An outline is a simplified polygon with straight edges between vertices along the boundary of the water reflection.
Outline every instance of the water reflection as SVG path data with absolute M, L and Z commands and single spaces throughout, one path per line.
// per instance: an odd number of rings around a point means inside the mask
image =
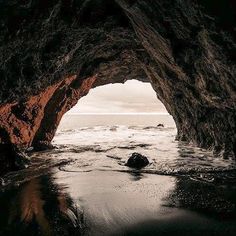
M 44 236 L 53 235 L 81 235 L 83 228 L 83 212 L 79 206 L 75 204 L 69 196 L 64 190 L 63 187 L 56 185 L 53 180 L 52 175 L 48 175 L 33 179 L 21 186 L 17 190 L 17 187 L 1 193 L 0 198 L 1 207 L 0 224 L 0 235 L 46 235 Z
M 132 176 L 131 177 L 130 176 L 131 180 L 136 181 L 138 181 L 142 179 L 143 177 L 144 179 L 144 174 L 143 176 L 142 172 L 138 171 L 131 171 L 128 173 Z
M 202 181 L 198 175 L 177 177 L 151 175 L 137 172 L 125 173 L 113 171 L 94 171 L 82 173 L 70 173 L 59 171 L 54 174 L 48 174 L 35 178 L 20 186 L 7 189 L 0 193 L 0 235 L 27 235 L 33 236 L 44 235 L 97 235 L 147 235 L 151 236 L 166 235 L 225 235 L 234 235 L 236 228 L 236 185 L 232 182 L 210 182 Z

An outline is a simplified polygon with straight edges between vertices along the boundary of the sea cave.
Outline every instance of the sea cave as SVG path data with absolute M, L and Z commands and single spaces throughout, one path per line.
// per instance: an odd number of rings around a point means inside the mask
M 144 0 L 130 1 L 121 0 L 111 1 L 102 0 L 84 1 L 54 1 L 34 0 L 32 1 L 1 1 L 1 63 L 0 74 L 1 78 L 0 111 L 0 137 L 1 149 L 6 150 L 10 145 L 12 149 L 33 147 L 39 149 L 49 146 L 62 116 L 82 97 L 86 95 L 91 88 L 101 85 L 126 81 L 130 79 L 138 79 L 142 81 L 150 81 L 157 95 L 174 119 L 178 130 L 177 139 L 196 143 L 199 147 L 210 148 L 216 152 L 223 152 L 225 156 L 234 155 L 236 146 L 235 111 L 236 90 L 235 83 L 235 30 L 235 18 L 234 4 L 229 1 L 207 1 L 207 4 L 202 1 L 152 1 L 151 5 Z M 225 16 L 219 13 L 223 9 L 229 10 L 229 14 Z
M 236 197 L 236 63 L 236 1 L 231 0 L 12 0 L 0 0 L 0 209 L 0 235 L 165 235 L 235 235 Z M 77 118 L 73 131 L 62 131 L 60 124 L 71 122 L 66 117 L 74 107 L 92 91 L 103 86 L 107 89 L 113 84 L 124 84 L 134 80 L 150 84 L 156 97 L 164 106 L 169 115 L 173 118 L 175 127 L 170 128 L 152 121 L 151 126 L 128 125 L 112 127 L 103 120 L 104 127 L 81 127 Z M 141 92 L 139 99 L 143 99 Z

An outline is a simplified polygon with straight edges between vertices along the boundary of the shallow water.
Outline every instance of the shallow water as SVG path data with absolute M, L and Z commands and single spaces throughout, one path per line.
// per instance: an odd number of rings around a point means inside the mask
M 179 142 L 175 140 L 176 130 L 174 122 L 170 116 L 166 115 L 148 115 L 144 116 L 126 115 L 112 116 L 102 115 L 98 115 L 91 118 L 87 116 L 71 116 L 64 118 L 53 142 L 59 148 L 54 152 L 63 152 L 63 157 L 74 160 L 71 164 L 62 169 L 66 171 L 83 171 L 98 170 L 129 171 L 131 170 L 124 165 L 129 156 L 134 152 L 139 152 L 149 157 L 151 164 L 143 170 L 144 173 L 177 175 L 180 174 L 207 173 L 225 171 L 229 172 L 236 169 L 236 165 L 235 160 L 230 159 L 226 160 L 221 157 L 214 156 L 211 151 L 208 151 L 198 148 L 192 144 L 187 144 L 183 142 Z M 164 127 L 157 127 L 157 124 L 164 124 Z M 100 125 L 93 126 L 95 123 Z M 127 126 L 122 124 L 126 122 Z M 54 155 L 53 152 L 48 155 Z M 116 125 L 121 123 L 122 125 Z
M 0 235 L 191 235 L 234 235 L 236 231 L 236 168 L 235 160 L 225 160 L 219 156 L 213 156 L 211 152 L 200 149 L 192 145 L 175 141 L 176 130 L 172 119 L 168 116 L 111 116 L 89 116 L 65 116 L 53 142 L 57 148 L 50 151 L 32 154 L 32 166 L 28 169 L 15 173 L 11 173 L 4 177 L 0 195 Z M 130 169 L 124 165 L 128 158 L 134 152 L 138 152 L 147 156 L 151 162 L 149 166 L 141 170 Z M 158 123 L 163 123 L 165 127 L 157 127 Z

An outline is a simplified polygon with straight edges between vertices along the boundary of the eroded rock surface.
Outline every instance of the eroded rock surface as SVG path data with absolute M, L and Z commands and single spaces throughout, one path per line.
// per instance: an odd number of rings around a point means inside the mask
M 0 0 L 0 73 L 1 82 L 0 97 L 0 144 L 26 147 L 33 146 L 38 149 L 44 146 L 49 146 L 61 118 L 80 98 L 88 93 L 90 88 L 111 83 L 123 82 L 129 79 L 138 79 L 144 81 L 150 81 L 159 98 L 174 118 L 178 131 L 178 139 L 193 142 L 204 148 L 213 148 L 218 152 L 223 151 L 225 155 L 236 155 L 236 71 L 235 67 L 236 51 L 235 14 L 236 6 L 235 1 L 229 0 L 210 1 L 198 0 L 54 0 L 27 0 L 23 1 L 11 0 Z

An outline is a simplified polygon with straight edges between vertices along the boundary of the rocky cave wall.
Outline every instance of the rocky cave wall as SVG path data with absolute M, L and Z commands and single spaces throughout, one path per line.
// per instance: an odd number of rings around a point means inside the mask
M 196 143 L 203 148 L 212 148 L 217 152 L 224 151 L 224 156 L 235 155 L 236 151 L 236 78 L 235 61 L 236 57 L 235 32 L 235 1 L 190 0 L 33 0 L 1 0 L 0 5 L 0 76 L 1 80 L 0 99 L 0 142 L 3 149 L 8 145 L 26 148 L 30 146 L 40 149 L 49 146 L 62 116 L 67 111 L 77 102 L 79 98 L 86 95 L 90 88 L 111 83 L 123 82 L 129 79 L 138 79 L 144 81 L 150 81 L 159 98 L 175 120 L 178 131 L 177 139 Z

